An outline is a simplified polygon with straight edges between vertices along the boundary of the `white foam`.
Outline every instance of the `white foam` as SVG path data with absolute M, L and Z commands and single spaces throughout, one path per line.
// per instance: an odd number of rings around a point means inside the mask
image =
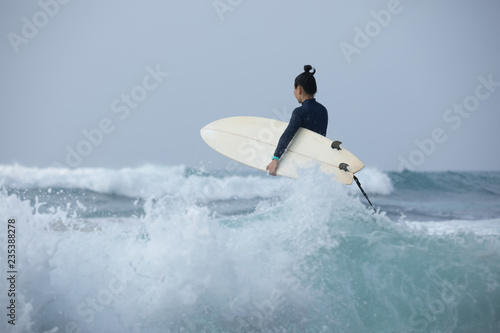
M 405 222 L 410 226 L 419 229 L 427 229 L 432 234 L 450 234 L 463 231 L 469 231 L 479 235 L 500 235 L 500 218 L 495 219 L 477 220 L 459 220 L 437 221 L 416 222 L 418 221 Z
M 23 252 L 19 270 L 24 274 L 18 283 L 23 286 L 18 310 L 29 314 L 35 329 L 64 330 L 67 325 L 90 331 L 137 331 L 162 332 L 156 320 L 166 320 L 167 327 L 180 327 L 179 320 L 196 310 L 196 304 L 202 304 L 221 314 L 221 322 L 233 322 L 235 332 L 240 325 L 248 325 L 256 314 L 262 325 L 267 325 L 288 306 L 300 307 L 313 299 L 294 274 L 299 272 L 298 264 L 321 248 L 326 249 L 336 247 L 337 243 L 329 233 L 331 196 L 340 196 L 336 203 L 353 200 L 346 195 L 344 187 L 332 182 L 332 186 L 322 190 L 323 180 L 312 183 L 305 179 L 294 182 L 271 177 L 262 179 L 245 178 L 225 179 L 228 183 L 220 187 L 233 194 L 242 188 L 241 181 L 247 181 L 262 193 L 266 191 L 262 186 L 279 191 L 281 185 L 291 184 L 292 196 L 277 206 L 260 206 L 256 213 L 239 219 L 241 225 L 237 228 L 228 227 L 216 219 L 211 218 L 208 208 L 195 205 L 188 198 L 166 195 L 160 198 L 146 200 L 144 207 L 145 215 L 141 218 L 79 220 L 68 216 L 63 211 L 44 213 L 35 212 L 28 202 L 2 191 L 0 197 L 3 203 L 0 207 L 0 216 L 14 215 L 20 224 L 18 246 Z M 152 329 L 136 328 L 142 317 L 152 319 Z M 204 177 L 194 177 L 202 186 Z M 5 258 L 5 250 L 0 257 Z
M 421 298 L 427 303 L 426 293 L 429 287 L 448 278 L 438 276 L 423 287 L 411 282 L 415 273 L 411 262 L 421 262 L 439 272 L 445 266 L 455 279 L 458 273 L 468 277 L 468 267 L 478 268 L 474 260 L 484 253 L 482 248 L 474 249 L 451 242 L 446 243 L 424 232 L 413 232 L 407 225 L 392 222 L 381 214 L 374 214 L 357 199 L 347 195 L 349 187 L 336 183 L 324 175 L 312 172 L 297 180 L 269 177 L 230 177 L 184 176 L 183 172 L 166 169 L 173 179 L 159 178 L 171 187 L 160 196 L 145 200 L 143 218 L 102 218 L 83 221 L 68 216 L 63 209 L 46 213 L 37 212 L 28 202 L 0 190 L 0 216 L 14 216 L 19 223 L 18 247 L 22 254 L 19 258 L 19 312 L 24 315 L 20 331 L 85 331 L 134 332 L 197 331 L 201 325 L 218 324 L 212 331 L 258 331 L 274 330 L 289 324 L 296 327 L 318 320 L 334 331 L 388 331 L 377 326 L 370 330 L 361 319 L 384 306 L 378 315 L 390 322 L 408 323 L 409 312 L 394 306 L 398 301 L 413 302 Z M 215 186 L 213 197 L 224 197 L 243 192 L 253 195 L 283 194 L 276 203 L 259 205 L 253 213 L 236 217 L 214 217 L 206 206 L 195 204 L 207 183 Z M 420 254 L 444 248 L 448 257 L 458 251 L 460 262 L 456 263 L 434 256 Z M 496 280 L 477 274 L 480 279 L 475 285 L 496 290 Z M 112 174 L 91 169 L 88 174 L 97 179 Z M 125 192 L 128 186 L 115 180 L 115 187 Z M 61 182 L 72 183 L 78 176 L 74 173 Z M 137 176 L 137 183 L 155 185 L 146 179 Z M 496 257 L 479 267 L 490 269 Z M 358 304 L 355 294 L 369 303 L 365 306 Z M 5 227 L 0 233 L 0 244 L 6 240 Z M 6 262 L 6 251 L 0 251 L 0 262 Z M 7 290 L 5 278 L 0 283 L 2 289 Z M 498 246 L 493 244 L 491 253 L 496 254 Z M 431 292 L 440 295 L 444 293 L 438 289 Z M 491 220 L 491 227 L 500 221 Z M 445 311 L 436 323 L 444 319 Z M 456 294 L 466 292 L 458 288 Z M 153 174 L 160 169 L 152 167 Z M 57 182 L 55 177 L 47 183 Z M 86 187 L 92 183 L 83 181 Z
M 360 182 L 364 190 L 368 193 L 387 195 L 393 192 L 394 188 L 389 176 L 385 173 L 375 168 L 365 168 L 360 171 L 356 175 Z M 350 189 L 350 194 L 359 193 L 359 190 L 356 184 L 354 182 Z
M 273 196 L 277 195 L 282 184 L 285 184 L 291 180 L 284 178 L 272 179 L 272 177 L 244 176 L 235 176 L 220 178 L 194 174 L 186 177 L 186 166 L 163 166 L 147 165 L 136 168 L 108 169 L 104 168 L 80 168 L 76 169 L 60 168 L 45 168 L 27 167 L 19 165 L 0 165 L 0 185 L 18 188 L 48 188 L 49 194 L 54 187 L 86 189 L 102 193 L 109 193 L 141 198 L 160 197 L 167 195 L 193 198 L 203 200 L 231 199 L 235 197 L 244 198 L 251 198 L 263 196 Z

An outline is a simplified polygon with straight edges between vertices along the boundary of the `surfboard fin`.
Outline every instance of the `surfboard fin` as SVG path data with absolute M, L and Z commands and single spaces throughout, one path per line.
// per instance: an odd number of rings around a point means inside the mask
M 334 149 L 341 150 L 340 145 L 341 144 L 343 143 L 340 141 L 333 141 L 331 145 L 331 148 Z
M 343 170 L 347 172 L 349 171 L 348 168 L 349 165 L 346 163 L 340 163 L 339 166 L 338 166 L 340 170 Z

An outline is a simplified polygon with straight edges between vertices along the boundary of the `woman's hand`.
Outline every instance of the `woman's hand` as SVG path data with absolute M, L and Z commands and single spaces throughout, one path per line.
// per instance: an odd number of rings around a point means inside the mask
M 279 161 L 275 159 L 274 158 L 268 166 L 267 164 L 266 171 L 269 171 L 269 174 L 273 176 L 276 176 L 276 172 L 278 167 Z

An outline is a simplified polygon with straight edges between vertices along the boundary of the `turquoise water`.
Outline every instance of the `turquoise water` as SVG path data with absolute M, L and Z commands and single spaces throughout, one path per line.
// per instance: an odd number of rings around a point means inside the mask
M 10 332 L 494 332 L 500 332 L 500 172 L 386 173 L 371 169 L 361 171 L 358 176 L 378 212 L 371 211 L 355 186 L 340 185 L 317 173 L 307 171 L 297 180 L 270 177 L 254 172 L 210 172 L 177 167 L 146 166 L 128 169 L 43 169 L 0 165 L 0 217 L 17 219 L 17 326 L 8 325 L 6 318 L 1 324 Z M 6 244 L 7 231 L 5 226 L 0 233 L 1 244 Z M 5 309 L 8 300 L 4 291 L 1 305 Z M 8 290 L 7 280 L 3 278 L 2 290 Z M 3 263 L 7 256 L 5 249 L 0 251 Z

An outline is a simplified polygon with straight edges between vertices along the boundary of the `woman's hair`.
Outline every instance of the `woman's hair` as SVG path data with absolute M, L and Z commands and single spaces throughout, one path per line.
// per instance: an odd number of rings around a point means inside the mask
M 316 81 L 314 77 L 314 75 L 316 71 L 311 65 L 305 65 L 304 68 L 304 72 L 300 74 L 296 77 L 294 87 L 296 88 L 299 86 L 301 86 L 307 94 L 313 95 L 317 92 L 317 88 Z

